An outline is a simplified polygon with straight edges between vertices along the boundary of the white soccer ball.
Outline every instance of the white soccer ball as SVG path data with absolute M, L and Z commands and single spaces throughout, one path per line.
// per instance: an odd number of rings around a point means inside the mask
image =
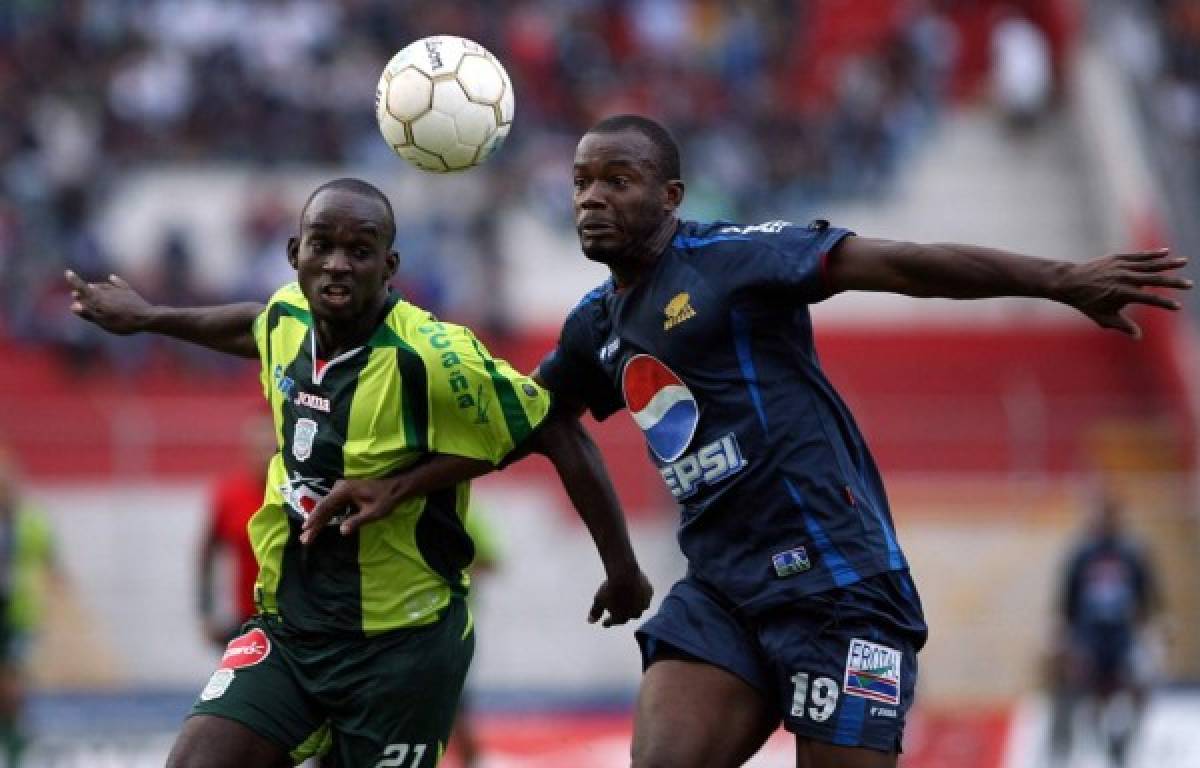
M 461 171 L 480 164 L 500 146 L 510 130 L 514 114 L 514 94 L 511 82 L 501 63 L 485 48 L 467 39 L 446 34 L 417 40 L 398 52 L 387 64 L 377 84 L 375 111 L 378 124 L 384 137 L 395 152 L 420 169 L 435 172 Z

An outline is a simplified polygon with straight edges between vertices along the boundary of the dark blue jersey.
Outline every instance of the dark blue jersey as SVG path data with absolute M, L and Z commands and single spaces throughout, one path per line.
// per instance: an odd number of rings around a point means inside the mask
M 743 227 L 722 223 L 683 222 L 652 272 L 634 286 L 618 291 L 611 281 L 588 294 L 566 319 L 557 348 L 541 365 L 541 376 L 552 391 L 582 400 L 598 420 L 626 406 L 646 438 L 650 455 L 683 511 L 678 538 L 692 574 L 719 590 L 744 612 L 757 612 L 797 597 L 851 584 L 874 574 L 908 567 L 898 545 L 882 481 L 851 414 L 821 370 L 815 350 L 808 306 L 829 296 L 823 269 L 827 253 L 850 232 L 817 222 L 805 228 L 780 221 Z
M 1149 561 L 1138 544 L 1131 539 L 1117 535 L 1098 535 L 1086 539 L 1072 554 L 1067 569 L 1063 613 L 1068 625 L 1075 630 L 1085 632 L 1111 632 L 1120 629 L 1130 632 L 1151 613 L 1156 591 L 1153 574 Z

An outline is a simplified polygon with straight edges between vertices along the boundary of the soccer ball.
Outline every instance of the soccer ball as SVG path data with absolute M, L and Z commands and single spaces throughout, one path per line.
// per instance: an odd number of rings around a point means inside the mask
M 398 52 L 387 64 L 377 84 L 375 108 L 377 122 L 384 137 L 395 152 L 420 169 L 435 172 L 461 171 L 480 164 L 500 146 L 510 130 L 514 114 L 514 97 L 512 84 L 502 65 L 490 52 L 475 42 L 457 36 L 441 35 L 417 40 Z

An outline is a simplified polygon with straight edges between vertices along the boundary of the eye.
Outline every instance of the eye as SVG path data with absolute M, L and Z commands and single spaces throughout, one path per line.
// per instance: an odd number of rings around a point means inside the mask
M 355 249 L 355 257 L 361 260 L 369 260 L 373 255 L 373 251 L 370 247 L 362 246 Z
M 328 248 L 328 244 L 325 240 L 318 238 L 309 239 L 309 249 L 316 253 L 320 253 L 324 251 Z
M 632 180 L 628 176 L 619 175 L 612 178 L 612 184 L 618 188 L 625 188 L 629 186 Z
M 581 191 L 586 185 L 586 181 L 584 178 L 576 176 L 573 181 L 573 186 L 576 191 Z

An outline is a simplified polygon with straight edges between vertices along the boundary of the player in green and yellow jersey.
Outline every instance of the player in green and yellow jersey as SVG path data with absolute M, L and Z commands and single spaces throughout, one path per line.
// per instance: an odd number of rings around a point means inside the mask
M 263 305 L 250 303 L 201 308 L 152 307 L 118 277 L 91 284 L 68 272 L 77 314 L 117 334 L 152 331 L 262 361 L 262 387 L 273 412 L 279 451 L 271 460 L 263 505 L 248 526 L 260 571 L 255 588 L 259 613 L 227 648 L 219 668 L 206 685 L 171 754 L 169 766 L 272 766 L 292 764 L 329 747 L 338 766 L 435 766 L 445 745 L 473 648 L 472 623 L 464 599 L 474 547 L 463 525 L 469 499 L 468 483 L 447 484 L 443 479 L 479 475 L 531 451 L 548 455 L 596 543 L 608 577 L 597 593 L 590 618 L 610 625 L 638 617 L 650 601 L 650 587 L 636 563 L 615 496 L 597 451 L 574 419 L 554 417 L 548 392 L 489 353 L 466 328 L 445 323 L 394 295 L 387 286 L 398 264 L 391 204 L 377 188 L 356 179 L 339 179 L 317 188 L 303 209 L 299 235 L 289 240 L 287 256 L 298 277 Z M 357 514 L 332 518 L 339 531 L 325 532 L 305 522 L 332 503 Z M 417 486 L 399 472 L 428 462 Z

